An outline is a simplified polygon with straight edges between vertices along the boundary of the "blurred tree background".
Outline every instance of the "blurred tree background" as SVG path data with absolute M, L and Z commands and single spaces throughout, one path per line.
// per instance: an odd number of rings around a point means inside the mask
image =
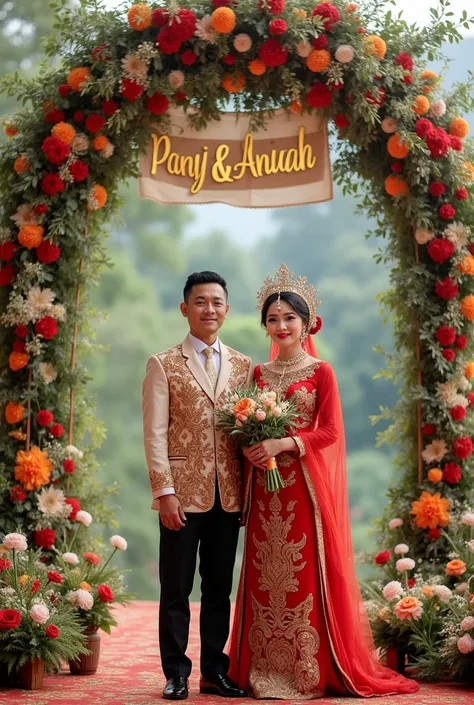
M 186 206 L 167 207 L 138 199 L 136 184 L 124 185 L 122 219 L 110 232 L 109 252 L 114 268 L 105 270 L 93 303 L 107 316 L 97 321 L 97 338 L 110 352 L 96 355 L 90 360 L 91 392 L 97 399 L 99 419 L 104 422 L 108 434 L 99 455 L 105 483 L 118 481 L 120 488 L 117 516 L 122 534 L 129 540 L 129 550 L 123 555 L 124 567 L 133 569 L 126 581 L 140 598 L 157 599 L 158 515 L 148 509 L 151 499 L 142 444 L 141 409 L 141 385 L 148 356 L 182 340 L 186 332 L 186 323 L 179 313 L 182 287 L 188 272 L 209 268 L 220 272 L 228 281 L 232 313 L 221 334 L 224 342 L 252 356 L 255 362 L 267 360 L 268 343 L 259 326 L 254 297 L 263 279 L 283 262 L 316 284 L 323 302 L 320 310 L 325 324 L 317 342 L 320 356 L 332 362 L 338 377 L 344 407 L 348 450 L 349 487 L 355 546 L 358 551 L 371 551 L 370 521 L 380 513 L 391 474 L 391 458 L 387 449 L 375 449 L 376 428 L 370 426 L 369 415 L 377 413 L 379 406 L 394 404 L 397 390 L 389 383 L 373 379 L 383 361 L 371 350 L 376 344 L 391 350 L 391 328 L 383 325 L 374 296 L 388 286 L 387 272 L 373 260 L 379 244 L 364 238 L 371 222 L 354 216 L 355 202 L 337 193 L 333 203 L 273 211 L 271 233 L 248 245 L 226 233 L 226 222 L 214 224 L 205 235 L 193 236 L 193 211 Z M 39 67 L 41 38 L 53 30 L 46 0 L 0 0 L 0 73 L 35 72 Z M 447 72 L 447 84 L 463 79 L 468 68 L 474 69 L 474 39 L 467 39 L 462 46 L 449 47 L 446 52 L 454 59 Z M 4 96 L 0 96 L 0 113 L 4 116 L 15 111 L 15 105 Z

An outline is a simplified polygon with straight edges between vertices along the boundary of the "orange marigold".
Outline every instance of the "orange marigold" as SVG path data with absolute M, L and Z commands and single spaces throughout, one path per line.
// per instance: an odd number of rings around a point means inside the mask
M 313 72 L 320 72 L 324 70 L 330 64 L 331 60 L 331 56 L 329 52 L 325 49 L 318 50 L 314 49 L 308 56 L 306 60 L 306 64 L 309 70 Z
M 65 122 L 60 122 L 53 126 L 52 135 L 68 145 L 72 144 L 73 140 L 76 135 L 76 131 L 74 127 L 70 124 Z
M 4 126 L 4 132 L 6 136 L 10 138 L 15 136 L 17 135 L 19 131 L 18 130 L 12 122 L 6 122 Z
M 412 106 L 412 110 L 419 115 L 425 115 L 429 111 L 430 103 L 428 99 L 425 95 L 418 95 L 415 100 Z
M 227 34 L 233 31 L 236 25 L 236 16 L 234 11 L 230 8 L 226 6 L 223 6 L 215 9 L 211 16 L 211 25 L 214 30 L 215 31 L 220 34 Z
M 389 139 L 387 145 L 387 149 L 390 155 L 395 158 L 399 159 L 403 159 L 408 155 L 409 151 L 408 147 L 406 143 L 401 136 L 397 134 L 393 134 Z
M 365 40 L 367 43 L 366 52 L 375 56 L 379 60 L 383 59 L 387 51 L 387 45 L 385 41 L 380 37 L 376 35 L 370 35 L 365 38 Z
M 249 62 L 248 67 L 249 71 L 252 75 L 259 76 L 263 75 L 266 71 L 266 66 L 264 62 L 259 59 L 255 59 Z
M 150 7 L 145 3 L 133 4 L 129 10 L 128 15 L 128 22 L 131 28 L 137 31 L 143 31 L 151 26 L 152 22 L 152 12 Z
M 76 67 L 70 71 L 67 77 L 67 83 L 73 91 L 81 91 L 85 85 L 87 81 L 91 76 L 90 68 L 84 67 Z
M 18 423 L 22 421 L 24 417 L 24 407 L 20 404 L 12 401 L 7 404 L 5 411 L 5 417 L 8 424 L 12 425 Z
M 222 79 L 221 83 L 222 87 L 230 93 L 238 93 L 244 88 L 245 84 L 245 78 L 242 73 L 236 72 L 238 73 L 225 73 Z
M 17 352 L 13 351 L 9 357 L 9 366 L 12 371 L 18 371 L 26 367 L 29 361 L 29 354 L 25 352 Z
M 53 464 L 49 458 L 46 451 L 41 450 L 38 446 L 34 446 L 28 451 L 18 451 L 16 455 L 16 465 L 14 471 L 15 479 L 20 482 L 25 490 L 29 491 L 36 490 L 50 482 L 51 472 L 53 468 Z
M 470 178 L 470 180 L 474 181 L 474 166 L 471 162 L 467 161 L 463 163 L 462 168 L 462 172 L 464 177 L 466 178 Z
M 474 257 L 471 255 L 466 255 L 463 259 L 457 266 L 458 270 L 463 274 L 471 276 L 474 275 Z
M 468 295 L 463 298 L 460 303 L 460 309 L 465 318 L 471 321 L 474 321 L 474 295 Z
M 468 361 L 465 366 L 464 370 L 464 374 L 468 379 L 472 379 L 474 376 L 474 362 L 472 361 Z
M 442 497 L 439 492 L 432 494 L 424 490 L 419 499 L 412 503 L 412 508 L 410 512 L 415 517 L 414 521 L 419 528 L 428 529 L 447 526 L 450 521 L 450 503 L 446 498 Z
M 295 100 L 293 100 L 290 106 L 291 112 L 296 113 L 301 113 L 302 111 L 302 105 L 299 101 Z
M 427 597 L 432 597 L 433 591 L 433 587 L 431 584 L 430 586 L 426 586 L 422 588 L 422 593 Z
M 439 468 L 433 468 L 429 470 L 428 475 L 428 480 L 431 482 L 436 483 L 440 482 L 443 478 L 443 471 Z
M 88 200 L 89 206 L 89 210 L 98 210 L 105 206 L 107 199 L 108 195 L 106 189 L 102 185 L 96 184 L 90 189 Z
M 30 167 L 30 165 L 26 157 L 22 156 L 20 156 L 16 158 L 16 159 L 13 166 L 15 172 L 18 174 L 29 171 Z
M 452 559 L 446 566 L 446 575 L 458 577 L 462 575 L 466 572 L 466 564 L 464 561 L 457 559 Z
M 109 143 L 109 141 L 107 137 L 103 135 L 100 135 L 93 139 L 93 146 L 96 151 L 100 151 L 106 148 Z
M 42 226 L 30 224 L 22 226 L 19 232 L 18 236 L 18 240 L 25 248 L 30 249 L 38 247 L 41 243 L 43 239 L 44 229 Z
M 438 76 L 434 71 L 428 70 L 424 70 L 421 75 L 422 80 L 424 81 L 433 80 L 438 78 Z
M 469 133 L 469 125 L 465 119 L 461 118 L 455 118 L 450 122 L 449 129 L 449 133 L 454 136 L 458 137 L 463 140 Z
M 392 174 L 386 178 L 385 183 L 385 189 L 388 194 L 393 197 L 396 197 L 401 195 L 404 196 L 408 195 L 409 191 L 409 187 L 407 182 L 402 178 L 398 175 Z

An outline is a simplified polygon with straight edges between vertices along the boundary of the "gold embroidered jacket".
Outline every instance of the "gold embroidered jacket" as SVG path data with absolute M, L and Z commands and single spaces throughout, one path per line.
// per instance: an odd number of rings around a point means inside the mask
M 216 426 L 215 409 L 222 405 L 233 388 L 250 384 L 252 380 L 252 366 L 250 358 L 220 343 L 221 360 L 220 371 L 215 391 L 188 337 L 182 343 L 152 357 L 148 361 L 143 387 L 142 400 L 145 452 L 153 498 L 152 509 L 159 510 L 159 490 L 173 487 L 185 512 L 202 512 L 210 510 L 214 504 L 216 473 L 223 508 L 227 511 L 239 511 L 241 507 L 241 482 L 242 466 L 240 453 L 232 440 Z

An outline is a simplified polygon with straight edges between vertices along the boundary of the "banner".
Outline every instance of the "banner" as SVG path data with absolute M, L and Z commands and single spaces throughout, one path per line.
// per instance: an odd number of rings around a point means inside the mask
M 312 203 L 331 200 L 333 195 L 326 122 L 314 115 L 301 115 L 278 110 L 268 122 L 267 129 L 253 133 L 249 131 L 250 114 L 223 113 L 220 121 L 211 122 L 204 131 L 196 131 L 189 126 L 186 114 L 181 110 L 175 110 L 170 113 L 172 126 L 168 134 L 161 134 L 158 128 L 153 129 L 147 152 L 140 157 L 139 196 L 164 204 L 197 204 L 218 202 L 241 207 L 265 207 L 269 208 Z

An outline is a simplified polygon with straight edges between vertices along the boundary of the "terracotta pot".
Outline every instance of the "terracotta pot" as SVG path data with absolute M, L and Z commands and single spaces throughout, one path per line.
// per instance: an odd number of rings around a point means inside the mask
M 44 676 L 44 661 L 36 657 L 19 668 L 18 673 L 19 688 L 29 690 L 35 690 L 42 687 Z
M 70 672 L 75 675 L 92 675 L 96 673 L 98 667 L 100 654 L 100 635 L 97 627 L 90 627 L 84 631 L 86 638 L 86 647 L 90 653 L 86 655 L 81 655 L 76 661 L 69 661 Z
M 406 657 L 406 653 L 403 649 L 399 649 L 391 647 L 388 647 L 386 654 L 386 663 L 387 667 L 403 675 L 405 671 Z

